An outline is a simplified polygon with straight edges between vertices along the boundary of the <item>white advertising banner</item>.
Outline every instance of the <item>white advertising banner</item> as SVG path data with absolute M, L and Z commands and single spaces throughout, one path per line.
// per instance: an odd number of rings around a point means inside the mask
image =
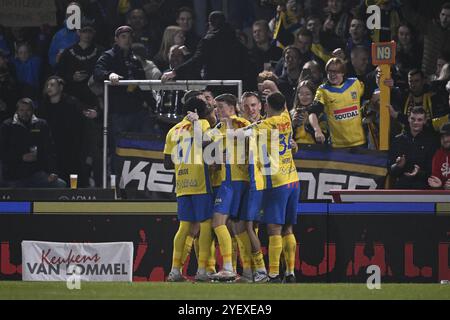
M 75 275 L 82 281 L 118 281 L 131 282 L 133 269 L 133 242 L 91 243 L 64 243 L 33 241 L 22 241 L 22 277 L 23 281 L 66 281 Z

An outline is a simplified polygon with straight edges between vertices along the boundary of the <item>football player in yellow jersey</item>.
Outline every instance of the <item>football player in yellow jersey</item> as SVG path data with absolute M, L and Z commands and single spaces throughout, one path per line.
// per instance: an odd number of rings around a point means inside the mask
M 235 219 L 239 218 L 241 204 L 245 193 L 248 189 L 248 165 L 246 165 L 245 150 L 245 140 L 242 139 L 244 149 L 240 149 L 238 145 L 239 140 L 231 135 L 237 129 L 246 127 L 251 123 L 247 120 L 236 115 L 237 104 L 237 100 L 235 96 L 231 94 L 223 94 L 215 98 L 218 116 L 221 122 L 216 127 L 220 133 L 220 138 L 226 152 L 226 160 L 221 169 L 222 175 L 222 181 L 215 200 L 213 220 L 212 225 L 218 240 L 223 261 L 223 269 L 212 276 L 212 280 L 227 281 L 236 279 L 232 261 L 232 241 L 230 232 L 227 227 L 228 218 Z M 238 244 L 244 270 L 243 275 L 248 276 L 250 282 L 252 277 L 250 249 L 251 247 L 250 240 L 246 231 L 244 223 L 238 223 L 233 227 Z
M 256 160 L 255 155 L 250 151 L 257 148 L 252 148 L 249 147 L 249 178 L 250 182 L 248 191 L 244 197 L 244 208 L 239 218 L 245 222 L 246 230 L 251 242 L 251 256 L 254 269 L 253 278 L 253 282 L 267 282 L 268 277 L 263 255 L 261 251 L 261 244 L 256 231 L 262 210 L 262 204 L 264 183 L 258 183 L 257 179 L 263 179 L 262 176 L 258 176 L 259 170 L 254 167 L 260 165 Z M 254 92 L 244 92 L 241 98 L 241 105 L 244 117 L 252 123 L 256 123 L 262 119 L 261 115 L 262 103 L 259 95 Z M 257 141 L 250 139 L 249 144 Z
M 327 119 L 332 146 L 336 148 L 358 147 L 366 144 L 366 140 L 365 133 L 363 128 L 361 110 L 361 98 L 364 92 L 364 86 L 362 82 L 355 78 L 344 78 L 346 70 L 345 64 L 343 60 L 339 58 L 332 58 L 327 62 L 326 67 L 327 77 L 328 81 L 317 89 L 316 95 L 312 106 L 309 111 L 309 121 L 315 132 L 315 138 L 317 142 L 322 143 L 325 141 L 325 137 L 320 127 L 317 116 L 323 112 L 327 115 Z
M 264 165 L 263 170 L 265 185 L 263 204 L 264 214 L 261 222 L 266 223 L 269 237 L 269 282 L 282 282 L 279 273 L 280 257 L 283 250 L 287 264 L 284 282 L 295 282 L 294 267 L 295 262 L 296 242 L 292 227 L 297 221 L 297 206 L 300 194 L 298 175 L 292 152 L 292 127 L 290 118 L 285 106 L 286 100 L 280 92 L 273 92 L 267 98 L 266 110 L 267 118 L 252 127 L 252 132 L 256 132 L 260 138 L 264 134 L 270 141 L 258 141 L 258 149 L 263 150 L 264 154 L 260 156 L 264 157 L 263 161 Z M 276 147 L 275 151 L 267 151 L 273 143 L 271 139 L 273 134 L 277 134 Z
M 206 264 L 206 274 L 204 271 L 206 253 L 202 253 L 202 259 L 200 262 L 200 249 L 199 238 L 200 224 L 196 223 L 191 224 L 190 234 L 187 236 L 183 252 L 181 261 L 183 265 L 188 257 L 191 253 L 193 246 L 195 249 L 196 257 L 200 268 L 195 277 L 195 280 L 201 282 L 210 281 L 209 275 L 216 273 L 215 244 L 215 240 L 211 238 L 210 251 Z M 214 106 L 209 103 L 201 91 L 188 91 L 183 98 L 187 101 L 191 98 L 196 97 L 203 100 L 207 103 L 207 108 L 205 114 L 205 118 L 212 129 L 217 125 L 217 120 Z M 214 200 L 221 183 L 222 179 L 221 175 L 220 164 L 218 165 L 212 165 L 208 166 L 208 170 L 210 177 L 210 181 L 212 188 L 213 198 Z M 194 112 L 188 112 L 187 118 L 191 123 L 199 120 L 198 114 Z M 213 232 L 212 227 L 204 222 L 201 232 Z M 206 146 L 210 142 L 208 133 L 211 129 L 206 132 L 207 138 L 203 145 Z M 202 250 L 208 247 L 208 243 L 202 243 Z M 205 241 L 210 239 L 207 237 L 201 237 Z
M 208 121 L 204 119 L 207 111 L 206 103 L 202 100 L 197 98 L 191 98 L 186 103 L 183 109 L 184 113 L 196 111 L 200 117 L 199 121 L 193 123 L 185 118 L 167 133 L 164 151 L 164 165 L 166 169 L 175 169 L 177 202 L 178 206 L 177 212 L 180 223 L 179 228 L 174 238 L 172 268 L 167 280 L 172 282 L 179 281 L 184 281 L 181 271 L 183 250 L 191 228 L 191 223 L 200 223 L 200 243 L 198 272 L 205 272 L 206 262 L 208 260 L 212 238 L 211 229 L 211 221 L 213 201 L 210 184 L 210 180 L 207 166 L 203 162 L 203 135 L 210 127 Z M 202 243 L 206 243 L 208 247 L 202 249 Z M 204 265 L 200 266 L 200 261 L 205 261 Z M 203 228 L 209 232 L 202 232 Z

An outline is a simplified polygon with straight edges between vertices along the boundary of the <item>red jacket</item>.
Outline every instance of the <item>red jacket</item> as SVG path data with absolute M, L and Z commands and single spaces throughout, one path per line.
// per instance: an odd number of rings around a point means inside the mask
M 443 185 L 445 184 L 448 179 L 450 179 L 450 151 L 447 151 L 442 148 L 438 149 L 440 150 L 437 150 L 433 157 L 432 164 L 432 175 L 437 177 L 441 180 Z

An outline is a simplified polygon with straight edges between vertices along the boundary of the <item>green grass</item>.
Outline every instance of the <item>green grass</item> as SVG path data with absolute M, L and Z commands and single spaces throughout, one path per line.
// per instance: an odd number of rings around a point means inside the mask
M 216 300 L 225 300 L 230 299 L 235 300 L 250 299 L 254 300 L 265 299 L 353 299 L 450 299 L 450 285 L 430 284 L 382 284 L 381 290 L 368 290 L 365 284 L 233 284 L 213 283 L 209 284 L 189 283 L 152 283 L 148 282 L 132 283 L 103 283 L 81 282 L 81 290 L 68 290 L 64 282 L 22 282 L 2 281 L 0 285 L 0 299 L 149 299 L 172 300 L 178 299 L 203 300 L 211 299 Z

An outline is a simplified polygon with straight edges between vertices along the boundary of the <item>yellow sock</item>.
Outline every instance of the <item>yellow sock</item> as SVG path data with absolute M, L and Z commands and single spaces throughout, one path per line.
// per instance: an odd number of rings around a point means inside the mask
M 235 237 L 232 237 L 232 261 L 233 271 L 236 272 L 237 270 L 237 260 L 238 246 L 237 241 Z
M 282 250 L 282 239 L 281 235 L 276 235 L 274 236 L 270 236 L 269 239 L 269 273 L 272 275 L 278 275 L 279 273 L 280 258 Z
M 189 235 L 190 227 L 190 223 L 185 221 L 180 221 L 179 229 L 178 230 L 174 238 L 173 243 L 173 250 L 172 269 L 176 269 L 174 268 L 180 269 L 182 266 L 181 259 L 183 254 L 183 250 L 185 245 L 187 236 Z
M 239 247 L 239 252 L 243 269 L 247 270 L 251 269 L 251 264 L 252 260 L 251 255 L 251 243 L 250 238 L 246 230 L 236 236 L 237 243 Z
M 195 255 L 197 260 L 197 264 L 199 260 L 199 240 L 197 236 L 194 240 L 194 245 L 193 243 Z
M 232 271 L 232 242 L 230 234 L 226 225 L 220 225 L 214 229 L 216 235 L 219 243 L 220 250 L 223 260 L 224 269 L 231 271 Z
M 257 237 L 259 232 L 259 227 L 255 227 L 254 230 Z
M 194 240 L 195 239 L 191 236 L 189 234 L 186 238 L 186 239 L 183 251 L 181 258 L 181 264 L 184 265 L 186 261 L 187 257 L 189 257 L 191 253 Z
M 207 262 L 207 266 L 206 269 L 208 273 L 216 273 L 216 244 L 214 240 L 215 239 L 213 239 L 211 244 L 209 257 Z
M 257 251 L 259 252 L 252 253 L 252 262 L 256 271 L 266 271 L 266 269 L 263 255 L 261 251 Z
M 210 254 L 210 251 L 212 239 L 212 234 L 211 219 L 209 219 L 199 224 L 201 225 L 200 226 L 199 247 L 199 251 L 198 268 L 201 269 L 206 269 L 207 262 Z
M 283 248 L 284 256 L 286 264 L 286 274 L 294 274 L 295 263 L 296 245 L 297 245 L 296 240 L 294 234 L 290 234 L 288 235 L 283 237 L 282 242 L 283 240 L 283 245 L 282 243 Z

